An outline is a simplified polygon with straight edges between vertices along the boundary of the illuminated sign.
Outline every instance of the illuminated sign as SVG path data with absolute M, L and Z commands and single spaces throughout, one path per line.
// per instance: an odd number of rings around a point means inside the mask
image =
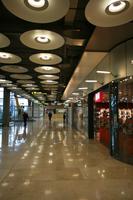
M 104 98 L 103 92 L 99 92 L 95 94 L 94 99 L 95 102 L 102 102 L 103 100 L 103 96 Z

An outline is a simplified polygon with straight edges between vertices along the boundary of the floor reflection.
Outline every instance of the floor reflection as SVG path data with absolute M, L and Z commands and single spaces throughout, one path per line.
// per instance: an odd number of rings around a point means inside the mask
M 26 143 L 28 139 L 30 142 L 31 135 L 35 133 L 35 131 L 40 129 L 44 124 L 44 120 L 41 121 L 41 120 L 35 122 L 30 122 L 29 121 L 28 126 L 24 127 L 23 123 L 17 122 L 12 124 L 11 126 L 7 127 L 0 127 L 0 149 L 7 148 L 12 148 L 12 150 L 16 148 L 17 147 L 21 146 L 21 145 Z
M 37 199 L 44 200 L 42 199 L 51 200 L 85 200 L 89 199 L 96 200 L 132 200 L 133 192 L 133 171 L 131 166 L 113 159 L 109 154 L 107 149 L 102 145 L 94 141 L 89 141 L 84 135 L 79 132 L 77 132 L 73 129 L 66 126 L 64 127 L 62 122 L 57 122 L 51 121 L 51 123 L 41 120 L 28 124 L 26 130 L 20 123 L 6 129 L 0 130 L 2 135 L 0 157 L 0 199 L 17 199 L 22 200 Z

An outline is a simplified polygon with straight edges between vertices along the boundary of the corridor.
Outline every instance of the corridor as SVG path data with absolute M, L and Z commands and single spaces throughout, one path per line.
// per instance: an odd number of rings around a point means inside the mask
M 0 128 L 0 200 L 76 200 L 133 200 L 133 167 L 129 165 L 116 160 L 110 157 L 108 150 L 102 144 L 89 140 L 82 134 L 68 127 L 63 125 L 62 121 L 53 121 L 50 123 L 41 119 L 36 121 L 28 123 L 28 126 L 25 130 L 22 123 L 10 126 L 9 129 L 5 128 L 4 129 Z

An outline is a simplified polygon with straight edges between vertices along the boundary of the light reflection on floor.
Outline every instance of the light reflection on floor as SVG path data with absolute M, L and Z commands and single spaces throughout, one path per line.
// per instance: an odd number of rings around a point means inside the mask
M 101 144 L 89 140 L 82 134 L 60 123 L 53 121 L 50 123 L 40 119 L 29 123 L 26 129 L 20 124 L 7 128 L 0 129 L 1 133 L 0 150 L 0 200 L 12 199 L 17 200 L 37 200 L 35 199 L 44 200 L 117 200 L 132 200 L 133 194 L 133 167 L 118 161 L 111 158 L 107 149 Z

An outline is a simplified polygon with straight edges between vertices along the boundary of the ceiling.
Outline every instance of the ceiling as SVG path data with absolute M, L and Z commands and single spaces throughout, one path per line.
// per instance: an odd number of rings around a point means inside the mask
M 94 0 L 90 0 L 87 5 L 85 9 L 85 15 L 87 19 L 95 25 L 94 31 L 90 37 L 89 36 L 88 42 L 80 60 L 65 90 L 62 98 L 67 100 L 72 99 L 76 100 L 83 96 L 84 96 L 101 87 L 105 84 L 109 83 L 113 78 L 111 74 L 110 80 L 107 76 L 97 76 L 96 72 L 95 72 L 98 65 L 102 61 L 106 62 L 106 71 L 109 67 L 106 61 L 110 54 L 111 50 L 120 44 L 128 40 L 133 38 L 133 0 L 126 0 L 129 2 L 129 6 L 127 9 L 120 13 L 109 15 L 106 12 L 106 6 L 117 0 L 111 0 L 105 1 L 107 0 L 100 1 Z M 86 83 L 86 79 L 92 79 L 96 80 L 97 78 L 97 83 Z M 121 72 L 122 74 L 122 68 L 120 68 Z M 119 3 L 121 1 L 116 1 Z M 95 13 L 93 12 L 95 8 Z M 103 82 L 103 78 L 105 79 Z
M 45 8 L 47 12 L 45 18 L 40 14 L 43 11 L 26 8 L 25 0 L 17 1 L 2 0 L 0 3 L 0 24 L 2 37 L 6 36 L 4 42 L 0 37 L 0 52 L 13 54 L 12 57 L 6 60 L 5 57 L 0 59 L 0 72 L 1 78 L 12 81 L 15 86 L 12 90 L 11 85 L 6 86 L 4 83 L 4 87 L 7 87 L 11 90 L 18 91 L 22 94 L 26 93 L 30 95 L 33 95 L 43 103 L 44 103 L 45 98 L 47 102 L 60 101 L 64 91 L 80 59 L 88 41 L 93 32 L 95 26 L 91 24 L 86 20 L 84 10 L 89 0 L 70 0 L 70 6 L 68 0 L 64 1 L 60 0 L 53 1 L 56 3 L 52 9 L 52 10 Z M 36 34 L 45 34 L 50 35 L 51 39 L 48 42 L 54 41 L 52 45 L 48 43 L 43 45 L 38 43 L 32 36 Z M 52 62 L 40 59 L 40 53 L 54 54 L 55 58 L 54 62 Z M 42 70 L 41 66 L 55 67 L 54 71 L 50 73 L 50 72 Z M 49 5 L 52 5 L 51 0 L 49 0 Z M 46 80 L 50 78 L 50 82 Z M 1 86 L 3 86 L 3 82 L 1 82 Z M 20 87 L 20 90 L 16 89 Z M 34 81 L 32 85 L 30 84 Z
M 0 53 L 11 53 L 11 58 L 6 59 L 7 55 L 2 58 L 0 56 L 0 84 L 20 94 L 25 94 L 32 95 L 42 103 L 47 102 L 60 102 L 64 99 L 67 99 L 78 87 L 91 72 L 104 57 L 117 45 L 124 41 L 133 37 L 133 0 L 101 0 L 103 1 L 92 0 L 35 0 L 0 0 L 0 25 L 1 29 L 0 36 Z M 122 1 L 122 5 L 127 2 L 127 7 L 125 7 L 124 12 L 120 12 L 111 14 L 107 11 L 108 5 L 119 6 Z M 38 7 L 32 7 L 26 2 L 31 2 L 37 4 L 45 2 L 42 8 Z M 7 86 L 1 79 L 1 78 L 12 81 L 15 87 L 11 88 L 10 81 Z M 118 3 L 112 3 L 115 1 Z

